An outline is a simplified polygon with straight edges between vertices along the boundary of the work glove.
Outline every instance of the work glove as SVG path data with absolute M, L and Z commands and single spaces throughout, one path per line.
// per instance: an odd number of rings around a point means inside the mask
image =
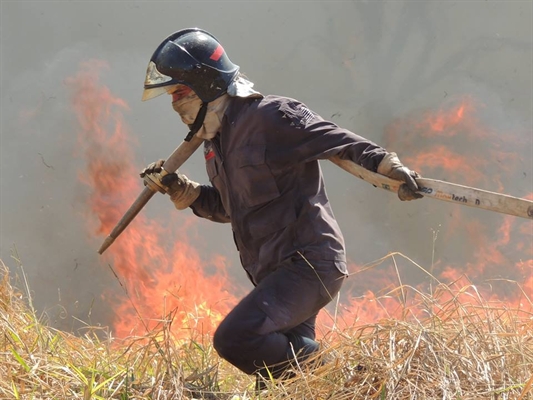
M 147 179 L 154 181 L 169 195 L 171 200 L 175 204 L 176 209 L 181 210 L 185 209 L 191 205 L 198 197 L 201 191 L 200 184 L 189 179 L 185 175 L 178 172 L 170 173 L 161 176 L 161 171 L 163 171 L 164 160 L 162 159 L 150 164 L 140 172 L 140 177 L 145 179 L 145 184 Z
M 422 194 L 416 193 L 419 189 L 415 179 L 421 177 L 418 173 L 409 169 L 402 164 L 396 154 L 393 152 L 391 153 L 387 153 L 378 166 L 377 171 L 378 173 L 393 179 L 404 182 L 400 187 L 398 191 L 398 197 L 403 201 L 407 201 L 422 198 Z
M 157 161 L 152 163 L 151 163 L 145 168 L 140 172 L 140 177 L 143 178 L 147 175 L 150 175 L 155 173 L 159 173 L 162 171 L 162 167 L 165 161 L 164 159 L 161 159 Z

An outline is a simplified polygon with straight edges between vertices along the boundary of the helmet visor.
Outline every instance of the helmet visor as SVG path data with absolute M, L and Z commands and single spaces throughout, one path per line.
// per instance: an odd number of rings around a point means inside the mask
M 156 65 L 153 61 L 150 61 L 149 66 L 148 64 L 144 85 L 144 90 L 142 98 L 142 102 L 151 99 L 167 92 L 168 87 L 173 79 L 166 75 L 162 74 L 157 70 Z
M 192 90 L 188 86 L 180 84 L 172 84 L 170 85 L 162 86 L 154 88 L 146 89 L 144 90 L 142 99 L 143 101 L 151 99 L 165 93 L 171 95 L 172 95 L 172 102 L 180 100 L 188 95 Z

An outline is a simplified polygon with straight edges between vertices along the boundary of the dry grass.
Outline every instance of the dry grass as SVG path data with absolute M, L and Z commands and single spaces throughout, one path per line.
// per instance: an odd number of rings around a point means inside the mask
M 299 383 L 285 386 L 285 397 L 281 395 L 275 398 L 365 399 L 533 399 L 532 385 L 533 379 L 533 321 L 526 317 L 518 317 L 515 311 L 474 303 L 466 305 L 454 297 L 439 307 L 439 311 L 423 321 L 414 318 L 410 321 L 384 320 L 377 324 L 361 326 L 348 332 L 336 332 L 334 338 L 329 338 L 330 347 L 325 354 L 332 362 L 310 373 L 300 375 Z M 427 302 L 438 303 L 439 293 L 435 293 Z M 442 289 L 448 294 L 447 288 Z
M 328 361 L 314 369 L 308 365 L 294 365 L 295 377 L 283 382 L 269 382 L 269 391 L 257 395 L 253 393 L 253 380 L 217 358 L 209 337 L 197 337 L 180 342 L 173 339 L 170 327 L 172 315 L 161 321 L 159 328 L 143 337 L 118 340 L 113 338 L 99 339 L 106 331 L 90 327 L 81 335 L 76 336 L 50 328 L 35 315 L 29 298 L 11 286 L 7 268 L 0 261 L 0 325 L 2 332 L 0 339 L 0 398 L 7 399 L 314 399 L 533 399 L 533 319 L 526 313 L 488 305 L 476 293 L 475 288 L 465 288 L 462 293 L 452 293 L 448 287 L 440 285 L 431 296 L 417 293 L 419 301 L 417 314 L 406 309 L 406 318 L 399 320 L 392 319 L 340 331 L 332 330 L 322 341 L 324 349 L 319 359 Z M 401 287 L 402 297 L 412 288 Z M 465 293 L 471 301 L 465 302 Z

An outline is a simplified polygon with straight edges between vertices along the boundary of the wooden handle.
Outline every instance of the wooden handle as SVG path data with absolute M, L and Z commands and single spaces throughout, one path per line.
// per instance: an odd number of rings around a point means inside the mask
M 172 173 L 179 169 L 190 157 L 198 148 L 203 142 L 203 139 L 199 138 L 195 135 L 189 142 L 183 141 L 166 160 L 164 164 L 164 170 L 168 173 Z
M 427 197 L 472 207 L 484 209 L 497 212 L 529 219 L 533 219 L 533 201 L 498 193 L 452 183 L 426 178 L 418 178 L 416 181 L 420 190 L 417 192 Z M 404 183 L 389 178 L 383 175 L 370 171 L 359 165 L 349 160 L 343 160 L 336 156 L 329 159 L 334 163 L 351 174 L 363 180 L 383 189 L 397 193 L 400 186 Z
M 112 245 L 115 240 L 124 230 L 148 202 L 157 190 L 150 186 L 146 186 L 141 193 L 120 220 L 98 250 L 98 254 L 102 254 L 106 249 Z M 203 142 L 203 140 L 195 136 L 189 142 L 183 141 L 167 159 L 164 164 L 164 170 L 168 173 L 174 172 L 183 165 L 198 148 Z

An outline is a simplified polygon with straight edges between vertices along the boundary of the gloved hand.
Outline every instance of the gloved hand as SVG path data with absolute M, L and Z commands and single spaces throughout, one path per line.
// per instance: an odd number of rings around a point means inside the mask
M 388 177 L 405 183 L 400 186 L 398 193 L 398 197 L 403 201 L 418 199 L 424 197 L 420 194 L 415 192 L 419 190 L 419 189 L 415 179 L 421 177 L 418 173 L 409 169 L 402 164 L 396 154 L 393 152 L 387 154 L 380 163 L 378 167 L 377 172 Z
M 161 186 L 170 197 L 175 206 L 178 210 L 183 210 L 190 206 L 198 197 L 201 191 L 199 183 L 190 180 L 184 175 L 178 172 L 176 173 L 169 173 L 163 176 L 159 175 L 163 169 L 165 159 L 161 159 L 150 164 L 140 172 L 141 179 L 145 177 L 150 174 L 150 179 L 159 182 Z
M 199 196 L 201 192 L 200 184 L 187 178 L 187 176 L 178 172 L 179 173 L 171 173 L 166 175 L 161 179 L 161 183 L 168 188 L 166 192 L 170 195 L 170 199 L 178 210 L 182 210 L 190 206 Z
M 152 163 L 151 163 L 145 168 L 140 172 L 140 177 L 143 178 L 147 175 L 150 175 L 155 173 L 159 173 L 162 171 L 162 167 L 165 161 L 164 159 L 161 159 L 157 161 Z

